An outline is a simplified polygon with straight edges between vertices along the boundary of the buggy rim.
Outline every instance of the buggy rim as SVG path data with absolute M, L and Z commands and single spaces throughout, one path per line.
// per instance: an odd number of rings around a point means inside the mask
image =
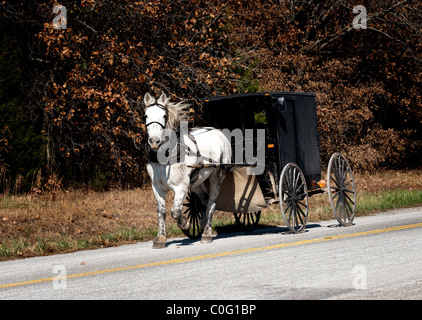
M 302 232 L 306 227 L 309 209 L 309 199 L 306 181 L 302 171 L 295 163 L 289 163 L 284 167 L 280 177 L 279 188 L 279 200 L 282 214 L 286 225 L 291 232 L 296 233 Z
M 337 152 L 332 155 L 328 164 L 327 177 L 327 186 L 329 199 L 332 211 L 335 217 L 341 226 L 349 226 L 353 224 L 356 211 L 356 189 L 353 174 L 350 166 L 346 158 L 341 153 Z

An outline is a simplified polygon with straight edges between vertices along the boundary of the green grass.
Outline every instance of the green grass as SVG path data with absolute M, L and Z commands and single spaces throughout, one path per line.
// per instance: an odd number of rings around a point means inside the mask
M 13 195 L 9 195 L 7 196 L 0 196 L 0 209 L 21 209 L 28 208 L 30 204 L 30 201 L 26 198 Z
M 391 190 L 373 194 L 368 193 L 363 195 L 358 198 L 357 207 L 357 215 L 395 209 L 415 206 L 422 205 L 422 190 L 402 190 Z

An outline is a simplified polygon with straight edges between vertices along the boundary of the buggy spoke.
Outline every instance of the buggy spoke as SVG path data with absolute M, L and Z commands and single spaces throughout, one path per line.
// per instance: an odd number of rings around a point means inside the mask
M 257 211 L 259 212 L 245 213 L 233 213 L 237 224 L 246 232 L 251 232 L 256 229 L 257 226 L 260 218 L 261 211 Z
M 340 193 L 338 192 L 336 192 L 332 198 L 333 201 Z
M 347 220 L 350 220 L 350 213 L 352 213 L 352 209 L 350 207 L 349 203 L 347 202 L 346 201 L 345 205 L 347 217 Z
M 291 198 L 291 193 L 290 192 L 286 190 L 287 191 L 282 191 L 286 194 L 287 194 L 288 197 Z
M 341 172 L 342 181 L 344 182 L 346 178 L 347 174 L 347 170 L 345 170 L 345 161 L 347 160 L 343 159 L 342 162 L 342 174 Z
M 293 170 L 289 170 L 289 180 L 288 178 L 289 185 L 289 189 L 292 190 L 294 189 L 294 174 Z
M 291 186 L 292 189 L 295 189 L 297 181 L 296 172 L 296 168 L 293 168 L 292 177 L 292 182 L 293 182 Z
M 340 219 L 342 218 L 340 217 L 344 217 L 344 200 L 342 201 L 340 201 L 339 211 Z M 342 220 L 344 220 L 343 218 Z
M 343 185 L 346 187 L 352 182 L 353 182 L 353 179 L 351 179 Z
M 255 222 L 255 218 L 254 213 L 249 213 L 251 220 L 251 224 L 254 224 Z
M 344 193 L 344 195 L 354 206 L 354 201 L 352 201 L 348 195 Z
M 308 208 L 308 205 L 305 204 L 299 201 L 297 201 L 297 204 L 299 204 L 303 206 L 304 208 Z
M 303 225 L 302 215 L 304 217 L 306 216 L 302 209 L 298 206 L 297 207 L 298 211 L 300 214 L 298 215 Z
M 290 201 L 286 208 L 286 212 L 290 212 L 289 213 L 291 212 L 292 204 Z
M 192 226 L 192 232 L 193 236 L 196 236 L 197 235 L 196 220 L 194 217 L 191 217 L 190 222 Z
M 290 207 L 289 214 L 289 219 L 287 220 L 291 221 L 292 219 L 292 215 L 294 212 L 294 204 L 292 203 Z
M 340 186 L 336 179 L 332 176 L 330 176 L 331 180 L 335 183 L 337 187 L 341 187 Z
M 347 206 L 347 202 L 346 202 L 342 205 L 344 205 L 344 217 L 345 221 L 349 221 L 350 220 L 350 216 L 348 207 Z
M 297 188 L 296 189 L 296 193 L 300 191 L 301 191 L 304 186 L 305 182 L 302 182 L 300 186 Z
M 292 217 L 292 224 L 293 226 L 296 225 L 296 218 L 295 220 L 296 216 L 296 208 L 294 205 L 292 212 L 293 210 L 292 214 L 293 212 Z
M 336 208 L 335 212 L 338 212 L 339 206 L 339 204 L 341 200 L 341 195 L 337 200 L 336 204 Z

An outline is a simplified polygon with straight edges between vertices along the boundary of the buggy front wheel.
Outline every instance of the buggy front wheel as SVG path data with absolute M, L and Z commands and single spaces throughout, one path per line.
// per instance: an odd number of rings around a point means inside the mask
M 187 231 L 183 231 L 188 238 L 193 239 L 199 239 L 201 236 L 203 231 L 200 225 L 200 221 L 202 217 L 205 213 L 205 207 L 202 202 L 199 196 L 193 191 L 189 191 L 187 195 L 186 200 L 183 206 L 183 214 L 189 222 L 189 228 Z
M 295 163 L 289 163 L 284 167 L 280 177 L 279 188 L 279 195 L 281 211 L 285 222 L 288 229 L 294 233 L 302 232 L 306 227 L 309 209 L 308 194 L 306 180 L 300 168 Z

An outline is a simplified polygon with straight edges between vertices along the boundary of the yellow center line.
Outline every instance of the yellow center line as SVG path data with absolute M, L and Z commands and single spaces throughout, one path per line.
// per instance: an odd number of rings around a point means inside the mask
M 287 243 L 284 243 L 268 246 L 252 248 L 238 250 L 204 255 L 157 262 L 142 264 L 131 266 L 114 268 L 87 272 L 74 274 L 61 277 L 54 277 L 20 282 L 0 285 L 0 289 L 33 284 L 49 282 L 56 280 L 65 279 L 77 278 L 96 275 L 143 268 L 188 262 L 215 258 L 220 257 L 240 254 L 260 251 L 269 250 L 314 243 L 330 241 L 340 239 L 356 237 L 368 235 L 388 232 L 407 229 L 411 228 L 422 227 L 422 223 L 415 223 L 417 224 L 412 224 L 380 229 L 334 236 L 329 236 L 322 238 L 318 238 Z

